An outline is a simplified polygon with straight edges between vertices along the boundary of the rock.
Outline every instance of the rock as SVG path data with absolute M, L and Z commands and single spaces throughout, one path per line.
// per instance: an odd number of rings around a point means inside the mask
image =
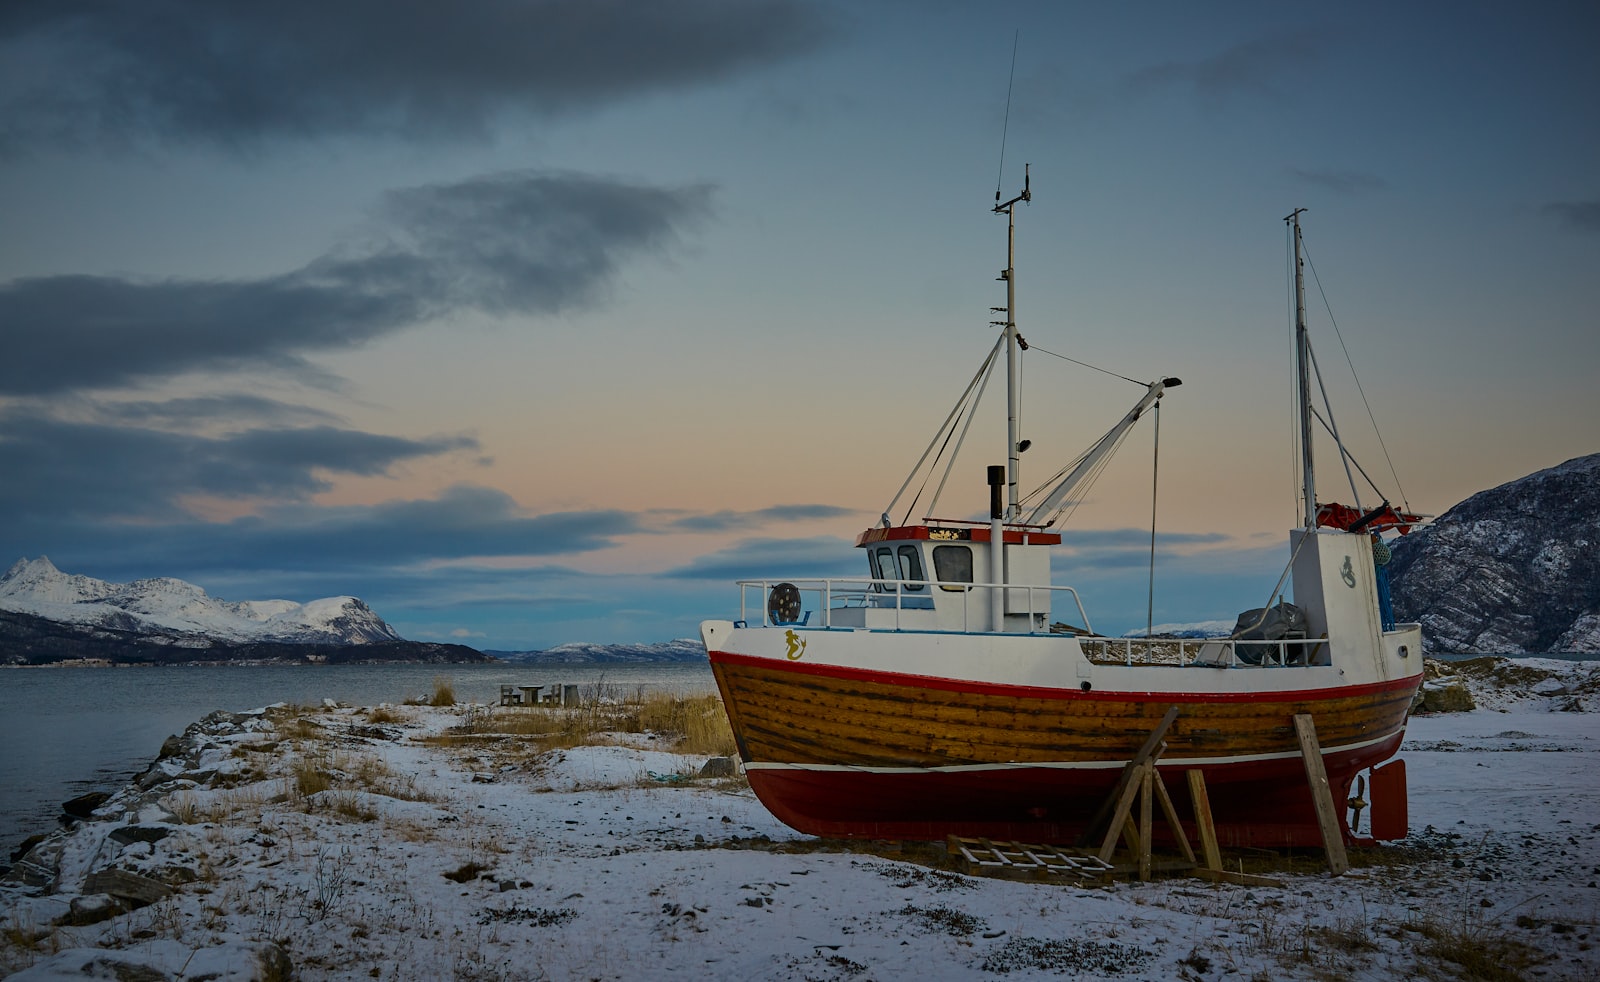
M 45 834 L 37 833 L 27 837 L 10 853 L 9 860 L 14 863 L 26 856 L 31 849 L 45 839 Z
M 1542 696 L 1555 696 L 1567 694 L 1568 690 L 1566 684 L 1559 679 L 1552 677 L 1543 680 L 1534 685 L 1531 690 L 1534 694 Z
M 163 743 L 158 754 L 158 760 L 176 756 L 184 752 L 185 747 L 181 738 L 176 735 L 169 735 Z
M 168 982 L 203 979 L 231 982 L 272 982 L 295 977 L 294 966 L 286 953 L 276 945 L 234 942 L 208 947 L 194 948 L 167 939 L 144 942 L 132 951 L 84 948 L 61 951 L 7 978 L 13 982 L 65 982 L 69 980 L 98 979 L 122 982 Z
M 1424 683 L 1413 703 L 1412 712 L 1461 712 L 1475 710 L 1476 704 L 1466 685 L 1459 681 L 1451 680 L 1438 680 Z
M 165 838 L 171 833 L 171 829 L 160 826 L 129 825 L 116 827 L 109 834 L 110 839 L 125 845 L 136 842 L 155 843 Z
M 143 907 L 171 895 L 175 891 L 165 883 L 127 870 L 113 868 L 95 871 L 85 878 L 83 890 L 86 894 L 103 893 L 127 902 L 133 907 Z
M 92 791 L 74 798 L 62 803 L 62 810 L 74 818 L 81 819 L 87 819 L 91 817 L 93 812 L 107 801 L 110 797 L 108 793 L 101 791 Z
M 714 757 L 707 760 L 699 772 L 699 777 L 714 778 L 734 777 L 738 772 L 737 764 L 732 757 Z
M 85 926 L 101 922 L 126 912 L 127 908 L 114 898 L 107 894 L 92 894 L 74 897 L 70 902 L 68 914 L 56 923 L 72 926 Z

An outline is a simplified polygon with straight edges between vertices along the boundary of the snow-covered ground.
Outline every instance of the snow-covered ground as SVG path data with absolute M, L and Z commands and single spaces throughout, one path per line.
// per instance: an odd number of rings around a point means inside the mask
M 11 884 L 0 895 L 0 968 L 24 980 L 84 978 L 84 965 L 120 961 L 157 970 L 137 978 L 278 979 L 397 979 L 1027 979 L 1044 978 L 1191 979 L 1598 978 L 1600 966 L 1600 714 L 1592 711 L 1596 666 L 1547 663 L 1560 684 L 1536 695 L 1497 695 L 1475 680 L 1479 710 L 1412 718 L 1406 742 L 1412 837 L 1400 846 L 1354 851 L 1355 870 L 1334 879 L 1304 856 L 1276 875 L 1285 887 L 1236 886 L 1180 877 L 1093 887 L 968 877 L 935 867 L 942 851 L 927 847 L 860 849 L 797 834 L 774 821 L 739 779 L 694 778 L 705 759 L 675 756 L 644 735 L 617 735 L 615 744 L 537 752 L 525 738 L 490 738 L 502 712 L 481 707 L 285 710 L 211 717 L 171 756 L 87 821 L 34 852 L 40 868 L 60 870 L 54 890 Z M 179 885 L 168 898 L 92 923 L 104 913 L 106 867 Z

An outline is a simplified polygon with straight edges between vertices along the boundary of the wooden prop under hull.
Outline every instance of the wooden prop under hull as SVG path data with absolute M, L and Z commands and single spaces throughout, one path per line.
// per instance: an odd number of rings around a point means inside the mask
M 1391 757 L 1398 748 L 1419 677 L 1368 685 L 1240 697 L 1198 693 L 1131 693 L 1027 690 L 1027 695 L 964 691 L 907 677 L 865 678 L 812 665 L 800 670 L 761 659 L 712 652 L 712 664 L 753 790 L 775 816 L 803 833 L 834 837 L 942 839 L 949 835 L 1063 843 L 1077 839 L 1129 760 L 1171 705 L 1179 708 L 1160 767 L 1175 780 L 1188 768 L 1205 772 L 1219 839 L 1225 846 L 1319 846 L 1322 840 L 1294 730 L 1293 716 L 1305 712 L 1314 718 L 1340 819 L 1354 773 Z M 1183 821 L 1193 822 L 1180 795 Z

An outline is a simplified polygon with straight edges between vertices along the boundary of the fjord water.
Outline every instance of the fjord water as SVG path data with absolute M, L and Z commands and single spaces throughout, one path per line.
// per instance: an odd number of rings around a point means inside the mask
M 449 679 L 458 701 L 497 704 L 500 684 L 572 684 L 630 695 L 640 688 L 688 694 L 714 691 L 715 684 L 707 662 L 688 663 L 423 665 L 225 666 L 142 668 L 49 668 L 0 670 L 0 831 L 0 865 L 24 837 L 54 828 L 61 802 L 91 790 L 116 790 L 154 761 L 163 741 L 214 710 L 243 711 L 277 703 L 320 704 L 325 698 L 363 707 L 430 695 L 436 678 Z

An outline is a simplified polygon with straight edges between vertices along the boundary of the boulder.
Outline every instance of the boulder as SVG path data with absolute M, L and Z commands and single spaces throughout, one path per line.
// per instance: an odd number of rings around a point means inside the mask
M 723 778 L 737 776 L 738 768 L 733 758 L 727 757 L 714 757 L 707 760 L 699 772 L 699 777 L 710 778 Z
M 1450 678 L 1425 682 L 1419 691 L 1412 707 L 1412 713 L 1459 712 L 1470 711 L 1476 708 L 1475 702 L 1465 683 Z
M 62 803 L 62 809 L 68 815 L 76 819 L 87 819 L 91 817 L 93 812 L 107 801 L 110 796 L 107 792 L 99 791 L 92 791 L 68 800 Z
M 194 948 L 169 939 L 143 942 L 137 949 L 125 950 L 83 948 L 61 951 L 9 977 L 9 982 L 64 982 L 87 979 L 109 979 L 121 982 L 175 982 L 179 980 L 207 979 L 219 982 L 267 982 L 295 977 L 293 963 L 278 945 L 232 942 L 206 947 Z

